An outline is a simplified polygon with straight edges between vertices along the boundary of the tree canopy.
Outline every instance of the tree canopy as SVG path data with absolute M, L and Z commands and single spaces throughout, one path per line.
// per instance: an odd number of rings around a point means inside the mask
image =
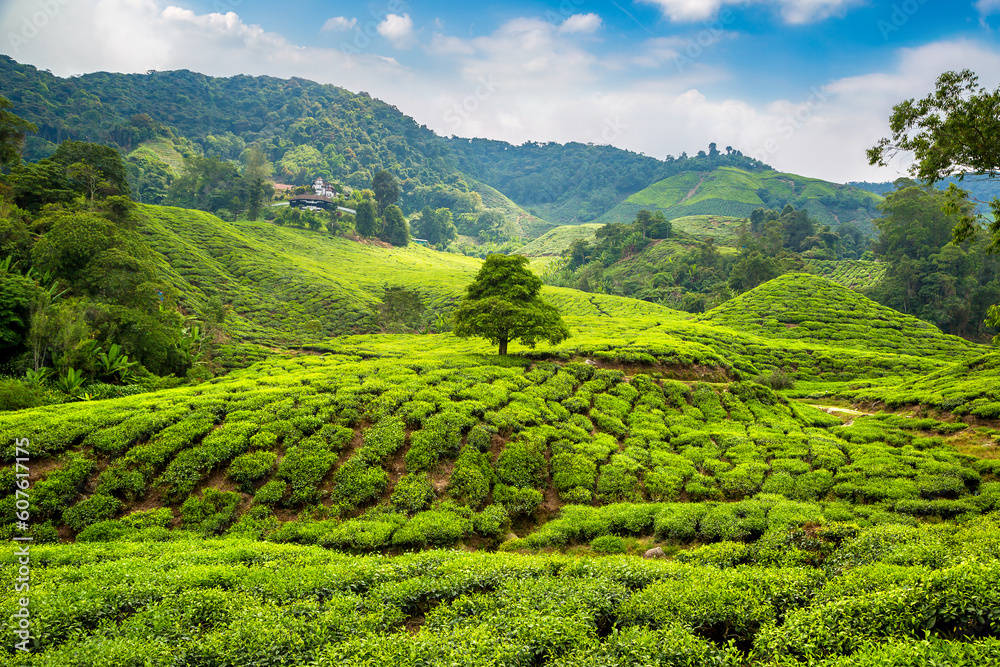
M 371 188 L 375 195 L 375 198 L 378 205 L 378 212 L 380 216 L 384 214 L 387 207 L 394 204 L 399 199 L 400 193 L 400 189 L 395 177 L 388 170 L 382 170 L 375 175 L 372 181 Z
M 968 177 L 981 176 L 994 179 L 1000 171 L 1000 86 L 992 92 L 979 85 L 977 76 L 968 69 L 959 72 L 951 71 L 941 74 L 936 81 L 936 90 L 920 100 L 910 99 L 895 105 L 890 120 L 891 138 L 883 138 L 867 152 L 870 164 L 885 166 L 891 158 L 901 153 L 913 153 L 915 160 L 910 170 L 914 176 L 931 184 L 954 175 L 961 181 Z M 981 229 L 981 218 L 967 202 L 967 194 L 952 183 L 942 207 L 945 214 L 953 216 L 952 237 L 955 243 L 975 239 Z M 992 237 L 987 248 L 990 253 L 1000 252 L 1000 198 L 994 197 L 990 204 L 993 216 L 987 227 Z M 1000 325 L 1000 309 L 995 305 L 989 308 L 987 324 L 994 326 Z
M 0 169 L 20 162 L 21 156 L 21 150 L 27 133 L 38 131 L 35 125 L 21 118 L 9 110 L 13 106 L 7 98 L 0 96 Z
M 540 340 L 546 340 L 551 344 L 556 344 L 569 337 L 570 333 L 556 308 L 542 301 L 539 295 L 543 282 L 527 268 L 528 258 L 520 255 L 506 256 L 492 253 L 486 259 L 454 315 L 454 334 L 460 337 L 482 336 L 498 347 L 499 355 L 506 355 L 509 341 L 518 340 L 532 348 Z
M 970 176 L 995 177 L 1000 169 L 1000 87 L 992 92 L 978 85 L 978 77 L 968 69 L 959 72 L 949 71 L 938 76 L 935 91 L 920 100 L 909 99 L 894 106 L 890 120 L 891 138 L 883 138 L 867 152 L 870 165 L 886 166 L 889 159 L 901 153 L 913 152 L 915 160 L 909 171 L 916 177 L 932 184 L 954 174 L 961 180 Z M 978 225 L 976 217 L 970 214 L 961 215 L 954 231 L 956 241 L 975 236 Z M 992 251 L 1000 250 L 1000 199 L 994 198 L 991 203 L 994 218 L 988 227 L 993 235 Z M 951 188 L 954 201 L 961 198 L 956 188 Z M 953 204 L 950 212 L 958 212 Z

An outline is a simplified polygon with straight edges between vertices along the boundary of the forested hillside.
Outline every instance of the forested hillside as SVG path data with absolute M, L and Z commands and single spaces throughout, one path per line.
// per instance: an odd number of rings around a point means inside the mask
M 260 147 L 279 182 L 303 186 L 317 177 L 356 188 L 367 188 L 378 171 L 388 170 L 401 182 L 401 206 L 407 215 L 428 206 L 452 208 L 454 215 L 478 212 L 475 198 L 491 200 L 487 188 L 498 190 L 500 199 L 484 204 L 502 211 L 522 239 L 530 240 L 556 225 L 630 220 L 641 207 L 661 208 L 673 217 L 698 214 L 745 215 L 758 206 L 806 208 L 825 224 L 869 220 L 871 201 L 837 185 L 790 175 L 777 175 L 769 167 L 728 146 L 723 152 L 713 144 L 694 156 L 646 156 L 608 146 L 527 142 L 519 146 L 488 139 L 441 138 L 397 109 L 367 95 L 301 79 L 244 76 L 217 78 L 186 71 L 127 74 L 100 73 L 62 79 L 4 56 L 0 58 L 0 85 L 17 113 L 38 127 L 38 133 L 28 137 L 24 156 L 30 161 L 49 156 L 60 142 L 67 139 L 113 144 L 130 156 L 133 188 L 144 202 L 166 203 L 169 182 L 191 168 L 183 159 L 201 158 L 219 161 L 192 164 L 220 189 L 233 189 L 225 164 L 242 160 L 249 146 Z M 690 202 L 684 198 L 689 189 L 705 179 L 704 187 Z M 677 183 L 687 184 L 676 198 L 663 194 Z M 751 181 L 729 184 L 734 173 L 745 174 Z

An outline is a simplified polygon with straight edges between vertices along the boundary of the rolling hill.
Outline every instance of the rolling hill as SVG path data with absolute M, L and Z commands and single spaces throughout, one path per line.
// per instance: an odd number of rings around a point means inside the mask
M 953 358 L 974 353 L 983 347 L 958 337 L 944 334 L 935 326 L 876 303 L 857 293 L 822 277 L 809 274 L 790 273 L 782 275 L 728 301 L 696 318 L 700 322 L 729 327 L 778 339 L 800 340 L 835 347 L 847 347 L 886 352 L 903 352 L 933 358 Z
M 709 172 L 688 171 L 671 176 L 627 197 L 623 202 L 600 217 L 595 222 L 630 222 L 642 208 L 661 210 L 669 219 L 688 216 L 703 215 L 747 217 L 755 208 L 781 208 L 790 202 L 796 209 L 805 209 L 818 221 L 835 227 L 842 223 L 853 222 L 870 229 L 870 220 L 877 215 L 875 205 L 882 199 L 878 195 L 854 187 L 839 185 L 816 179 L 772 171 L 753 171 L 723 166 Z

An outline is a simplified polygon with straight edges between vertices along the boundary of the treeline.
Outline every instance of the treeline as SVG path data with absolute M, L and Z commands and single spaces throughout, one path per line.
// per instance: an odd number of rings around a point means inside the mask
M 204 156 L 233 161 L 251 144 L 258 144 L 281 178 L 300 185 L 317 176 L 364 188 L 378 171 L 386 169 L 403 179 L 432 185 L 454 170 L 446 142 L 391 106 L 362 93 L 356 95 L 344 89 L 303 80 L 244 76 L 217 78 L 186 71 L 139 74 L 98 73 L 63 79 L 3 56 L 0 60 L 0 88 L 14 104 L 18 113 L 38 127 L 38 133 L 26 141 L 25 158 L 32 161 L 48 156 L 63 139 L 82 139 L 118 146 L 126 153 L 170 127 L 175 135 L 190 140 Z
M 640 210 L 632 224 L 610 223 L 598 229 L 593 243 L 578 240 L 566 251 L 563 266 L 545 276 L 548 283 L 587 291 L 621 295 L 659 303 L 690 312 L 702 312 L 785 272 L 803 270 L 803 259 L 855 259 L 867 250 L 864 236 L 856 226 L 848 224 L 836 230 L 818 223 L 805 211 L 787 205 L 781 210 L 757 208 L 742 226 L 737 254 L 720 249 L 712 238 L 702 241 L 686 235 L 676 235 L 661 211 Z
M 221 303 L 210 306 L 201 318 L 188 317 L 177 308 L 177 296 L 159 276 L 156 256 L 140 232 L 141 222 L 124 176 L 126 167 L 114 149 L 84 142 L 63 142 L 51 159 L 32 164 L 10 164 L 8 173 L 0 175 L 0 358 L 5 360 L 0 374 L 21 378 L 0 380 L 0 409 L 11 409 L 75 398 L 118 396 L 160 384 L 156 376 L 184 376 L 207 359 L 208 337 L 226 316 Z
M 947 333 L 978 339 L 994 335 L 997 330 L 985 324 L 990 306 L 1000 301 L 1000 258 L 989 253 L 989 236 L 985 234 L 958 244 L 952 243 L 952 230 L 960 215 L 969 213 L 976 206 L 966 195 L 933 188 L 908 179 L 899 179 L 880 207 L 882 217 L 874 221 L 881 235 L 873 246 L 876 257 L 887 264 L 885 277 L 869 296 L 883 304 L 933 323 Z

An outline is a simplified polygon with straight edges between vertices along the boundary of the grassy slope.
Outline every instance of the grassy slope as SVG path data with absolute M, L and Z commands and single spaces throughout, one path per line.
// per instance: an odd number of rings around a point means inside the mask
M 171 168 L 175 174 L 181 174 L 184 169 L 184 157 L 176 148 L 173 142 L 164 138 L 155 139 L 157 140 L 144 142 L 140 147 L 147 148 L 153 152 L 157 157 Z
M 494 208 L 502 210 L 507 219 L 514 223 L 523 239 L 533 239 L 551 230 L 555 224 L 531 214 L 518 205 L 501 192 L 490 186 L 470 179 L 470 189 L 479 194 L 486 208 Z
M 698 317 L 698 321 L 746 331 L 756 331 L 761 335 L 777 339 L 792 339 L 825 345 L 884 352 L 903 352 L 932 358 L 949 359 L 977 354 L 984 348 L 955 336 L 945 335 L 935 326 L 878 304 L 829 280 L 808 274 L 791 273 L 781 276 L 737 297 Z
M 188 309 L 199 312 L 207 298 L 218 294 L 232 309 L 226 326 L 230 333 L 249 342 L 282 345 L 308 339 L 307 326 L 312 319 L 320 322 L 319 337 L 379 331 L 377 311 L 383 286 L 405 286 L 420 293 L 431 312 L 448 312 L 478 269 L 479 260 L 411 245 L 405 249 L 363 244 L 304 229 L 279 227 L 269 223 L 227 223 L 207 213 L 185 209 L 146 206 L 143 231 L 163 255 L 162 269 Z
M 671 221 L 673 229 L 688 234 L 701 240 L 713 238 L 717 246 L 737 246 L 741 231 L 741 227 L 746 223 L 746 218 L 720 215 L 697 215 L 675 218 Z
M 935 372 L 896 383 L 871 383 L 839 392 L 843 396 L 862 401 L 882 403 L 890 407 L 918 404 L 962 415 L 970 414 L 984 419 L 1000 419 L 1000 354 L 991 353 L 947 367 Z
M 710 172 L 685 172 L 660 181 L 631 196 L 596 221 L 602 223 L 631 221 L 639 209 L 649 208 L 662 210 L 671 218 L 693 215 L 716 215 L 746 217 L 756 208 L 768 206 L 756 192 L 762 188 L 768 191 L 772 199 L 783 201 L 807 199 L 809 203 L 806 207 L 821 223 L 834 224 L 838 222 L 818 198 L 835 196 L 846 187 L 816 179 L 779 172 L 751 172 L 729 167 L 722 167 Z M 856 190 L 875 203 L 881 199 L 877 194 Z M 859 211 L 852 219 L 868 221 L 871 217 Z
M 557 256 L 569 249 L 573 242 L 579 239 L 589 242 L 593 240 L 595 233 L 602 225 L 586 223 L 578 225 L 566 225 L 557 227 L 548 231 L 516 251 L 517 254 L 522 254 L 530 257 L 549 256 Z
M 806 259 L 805 264 L 809 271 L 853 290 L 861 292 L 867 292 L 875 288 L 884 276 L 887 268 L 885 264 L 873 261 L 849 260 L 831 261 Z

